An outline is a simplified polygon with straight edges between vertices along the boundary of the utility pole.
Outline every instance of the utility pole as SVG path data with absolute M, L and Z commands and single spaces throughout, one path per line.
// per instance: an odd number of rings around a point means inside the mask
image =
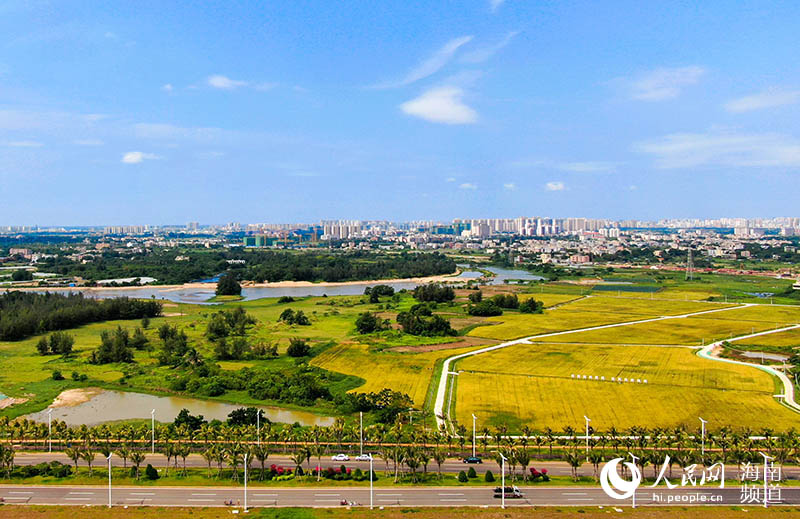
M 373 509 L 373 457 L 371 453 L 369 456 L 370 468 L 370 472 L 369 476 L 370 482 L 370 509 Z
M 363 455 L 363 412 L 360 412 L 360 455 Z
M 154 408 L 151 412 L 151 454 L 154 454 L 155 450 L 155 422 L 154 420 L 155 410 Z
M 703 462 L 705 463 L 704 455 L 705 435 L 705 426 L 707 422 L 707 421 L 702 418 L 698 418 L 701 422 L 701 454 L 703 458 Z
M 259 408 L 257 411 L 257 444 L 259 447 L 261 442 L 260 431 L 260 417 L 261 411 Z
M 585 422 L 586 438 L 585 436 L 586 446 L 586 461 L 589 462 L 589 422 L 592 420 L 588 418 L 588 417 L 584 415 Z
M 247 470 L 248 466 L 248 453 L 245 452 L 243 462 L 244 460 L 244 512 L 248 512 L 247 499 L 247 494 L 248 474 Z
M 473 424 L 472 446 L 472 458 L 476 457 L 476 415 L 472 414 Z
M 688 250 L 687 264 L 686 275 L 685 280 L 693 280 L 693 252 L 690 246 Z
M 107 458 L 108 466 L 108 508 L 112 508 L 112 481 L 111 462 L 112 454 L 109 454 Z
M 500 452 L 497 452 L 501 458 L 501 508 L 505 510 L 505 463 L 507 458 Z
M 52 408 L 51 408 L 47 410 L 48 418 L 48 452 L 52 453 Z

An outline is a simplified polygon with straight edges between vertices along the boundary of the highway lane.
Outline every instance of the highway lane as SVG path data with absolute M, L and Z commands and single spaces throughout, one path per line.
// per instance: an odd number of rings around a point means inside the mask
M 442 473 L 456 474 L 473 466 L 480 475 L 490 469 L 499 479 L 500 467 L 494 460 L 485 459 L 483 464 L 469 465 L 458 459 L 448 459 L 442 466 Z M 16 453 L 15 464 L 20 465 L 33 465 L 44 462 L 56 461 L 73 466 L 73 461 L 61 452 L 52 453 Z M 549 475 L 556 476 L 568 476 L 572 474 L 570 466 L 566 462 L 550 461 L 532 462 L 529 467 L 534 467 L 538 470 L 546 469 Z M 325 456 L 320 463 L 323 468 L 331 467 L 338 468 L 343 464 L 350 468 L 361 468 L 363 472 L 369 470 L 369 462 L 359 462 L 355 461 L 339 462 L 332 461 L 329 456 Z M 288 456 L 280 455 L 271 455 L 266 462 L 267 467 L 273 464 L 280 466 L 293 468 L 295 464 Z M 796 480 L 800 479 L 800 466 L 782 466 L 782 474 L 785 479 Z M 166 457 L 160 454 L 148 454 L 143 466 L 149 463 L 158 468 L 164 467 L 166 463 Z M 207 462 L 198 454 L 191 454 L 186 461 L 186 467 L 207 468 Z M 590 477 L 594 475 L 591 465 L 587 463 L 578 469 L 578 475 Z M 383 459 L 376 457 L 373 465 L 375 472 L 383 472 L 387 466 Z M 112 464 L 116 467 L 123 467 L 123 460 L 116 456 L 112 456 Z M 435 462 L 430 462 L 428 466 L 428 472 L 435 472 L 439 469 Z M 260 470 L 260 464 L 255 460 L 251 466 L 255 470 Z M 311 467 L 317 467 L 316 459 L 311 459 Z M 95 467 L 105 463 L 105 459 L 96 462 Z M 79 466 L 85 467 L 86 463 L 79 459 Z M 681 470 L 676 467 L 674 472 L 678 474 Z M 216 470 L 216 463 L 212 463 L 212 469 Z M 171 460 L 170 467 L 174 467 L 174 460 Z M 178 465 L 182 467 L 182 460 L 178 460 Z M 391 471 L 392 467 L 391 461 L 388 466 Z M 517 473 L 521 474 L 521 469 L 517 468 Z M 307 469 L 307 463 L 302 468 Z M 731 465 L 731 471 L 735 468 Z
M 242 487 L 142 487 L 112 487 L 112 506 L 196 506 L 201 507 L 226 506 L 225 501 L 232 501 L 236 507 L 244 505 L 244 491 Z M 373 495 L 374 507 L 425 507 L 500 506 L 500 499 L 494 497 L 492 489 L 487 487 L 375 487 Z M 327 487 L 297 488 L 252 487 L 248 489 L 247 502 L 249 507 L 340 507 L 343 500 L 369 507 L 370 494 L 368 488 Z M 108 505 L 108 487 L 83 486 L 9 486 L 1 485 L 0 496 L 6 504 L 71 505 Z M 636 506 L 737 505 L 741 504 L 741 490 L 737 487 L 716 488 L 710 487 L 685 487 L 669 490 L 662 486 L 655 489 L 639 488 L 636 497 Z M 506 506 L 630 506 L 631 500 L 617 501 L 607 496 L 599 487 L 540 487 L 520 487 L 524 497 L 517 499 L 506 499 Z M 800 505 L 800 487 L 787 487 L 782 489 L 782 505 Z

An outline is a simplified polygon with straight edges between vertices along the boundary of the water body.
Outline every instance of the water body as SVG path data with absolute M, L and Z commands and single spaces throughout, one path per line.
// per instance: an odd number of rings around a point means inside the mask
M 350 296 L 363 294 L 366 287 L 381 284 L 389 285 L 397 291 L 404 289 L 413 291 L 420 283 L 413 281 L 383 282 L 379 280 L 372 283 L 287 287 L 245 287 L 242 291 L 243 300 L 252 300 L 264 298 L 275 298 L 285 296 L 297 297 L 314 296 Z M 210 282 L 208 287 L 186 287 L 176 288 L 153 286 L 119 289 L 110 288 L 99 291 L 86 290 L 76 287 L 73 292 L 82 292 L 86 297 L 105 298 L 126 297 L 148 299 L 152 298 L 165 300 L 177 303 L 204 304 L 215 295 L 213 286 Z M 523 270 L 504 269 L 495 267 L 484 268 L 495 274 L 488 284 L 497 285 L 505 284 L 505 280 L 521 280 L 528 281 L 545 279 Z M 464 281 L 480 278 L 483 273 L 466 269 L 458 276 L 451 278 L 457 281 Z
M 154 408 L 156 419 L 162 422 L 171 422 L 183 408 L 188 409 L 192 415 L 202 415 L 207 420 L 217 419 L 225 421 L 230 412 L 244 406 L 219 402 L 180 397 L 163 397 L 140 393 L 113 391 L 102 391 L 86 402 L 73 406 L 53 408 L 52 417 L 63 421 L 70 425 L 95 425 L 109 421 L 136 419 L 149 419 Z M 333 425 L 334 417 L 322 416 L 303 411 L 296 411 L 273 407 L 257 406 L 262 409 L 266 417 L 273 422 L 290 423 L 298 423 L 308 426 L 313 425 L 326 426 Z M 27 416 L 26 418 L 41 422 L 47 422 L 47 409 Z
M 753 351 L 747 351 L 741 353 L 741 355 L 748 358 L 757 359 L 761 359 L 770 360 L 774 361 L 781 362 L 785 361 L 789 359 L 789 355 L 785 355 L 770 353 L 765 353 Z

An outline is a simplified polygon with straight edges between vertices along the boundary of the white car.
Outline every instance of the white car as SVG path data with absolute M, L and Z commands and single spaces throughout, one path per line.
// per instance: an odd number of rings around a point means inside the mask
M 341 453 L 333 456 L 331 457 L 332 461 L 349 461 L 350 459 L 348 455 L 346 454 Z
M 370 461 L 372 455 L 364 453 L 366 454 L 361 454 L 355 457 L 355 461 Z

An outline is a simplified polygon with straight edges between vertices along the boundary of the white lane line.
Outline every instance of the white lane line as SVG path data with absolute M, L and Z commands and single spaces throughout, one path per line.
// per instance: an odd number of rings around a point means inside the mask
M 401 502 L 405 500 L 399 499 L 378 499 L 379 502 L 393 502 L 391 503 L 397 502 Z
M 317 497 L 338 497 L 341 495 L 337 493 L 335 494 L 325 493 L 327 494 L 314 494 L 316 498 Z
M 442 496 L 464 496 L 464 494 L 462 493 L 440 493 L 437 495 Z
M 154 493 L 136 492 L 131 492 L 130 495 L 137 496 L 152 496 L 156 494 Z
M 277 494 L 254 494 L 254 497 L 276 497 L 279 495 Z
M 567 498 L 567 501 L 594 501 L 594 498 Z
M 68 500 L 75 500 L 88 501 L 92 499 L 90 498 L 72 497 L 66 497 L 63 499 Z
M 588 495 L 588 493 L 584 492 L 564 492 L 561 494 L 566 496 L 569 495 L 574 495 L 583 496 Z
M 7 496 L 3 498 L 7 500 L 27 500 L 31 498 L 29 497 L 19 497 L 11 496 Z
M 143 502 L 144 501 L 152 501 L 152 499 L 150 498 L 126 498 L 126 500 L 131 501 Z
M 7 493 L 12 494 L 33 494 L 33 492 L 29 491 L 10 491 Z
M 216 496 L 216 493 L 193 493 L 190 495 L 195 496 Z
M 189 498 L 191 499 L 187 499 L 187 501 L 192 502 L 212 502 L 215 500 L 209 499 L 193 499 Z
M 72 495 L 94 495 L 94 492 L 70 492 L 67 494 Z
M 316 499 L 313 501 L 318 502 L 340 502 L 340 500 L 338 499 Z
M 402 496 L 402 494 L 398 493 L 376 493 L 375 495 L 379 497 L 385 496 L 384 497 L 398 496 Z
M 459 499 L 450 498 L 446 499 L 440 499 L 440 501 L 445 502 L 464 502 L 468 500 L 464 499 Z
M 275 499 L 251 499 L 251 501 L 256 502 L 267 502 L 272 503 L 278 501 Z

